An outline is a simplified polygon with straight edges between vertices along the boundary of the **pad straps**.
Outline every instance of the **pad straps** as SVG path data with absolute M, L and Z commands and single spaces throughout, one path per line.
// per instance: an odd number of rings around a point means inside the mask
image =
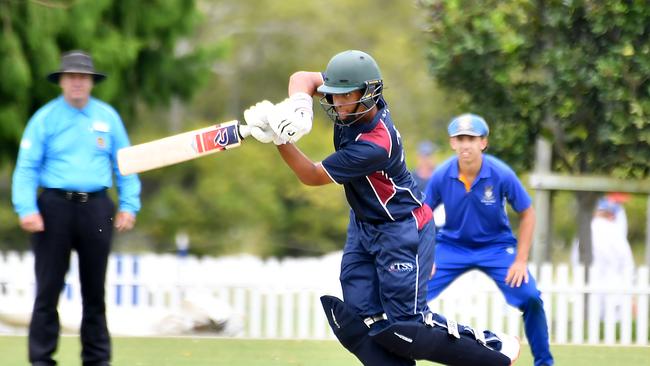
M 387 316 L 385 313 L 381 313 L 376 315 L 364 318 L 363 321 L 368 328 L 370 328 L 373 324 L 378 322 L 381 321 L 388 320 Z
M 448 319 L 441 315 L 433 312 L 429 312 L 425 314 L 424 321 L 426 325 L 433 327 L 437 326 L 442 327 L 446 329 L 448 334 L 453 337 L 459 339 L 461 334 L 472 335 L 480 344 L 486 345 L 486 341 L 483 332 L 480 331 L 478 332 L 471 327 L 458 324 L 456 321 Z

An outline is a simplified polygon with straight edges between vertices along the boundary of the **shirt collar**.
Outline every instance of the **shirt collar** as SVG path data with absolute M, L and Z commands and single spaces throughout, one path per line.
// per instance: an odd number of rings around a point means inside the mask
M 60 95 L 59 100 L 68 112 L 73 113 L 81 113 L 86 116 L 90 116 L 91 114 L 91 105 L 93 102 L 93 98 L 91 97 L 90 96 L 88 101 L 84 107 L 80 109 L 73 106 L 68 103 L 63 96 L 64 95 Z
M 481 168 L 477 177 L 478 178 L 489 178 L 491 175 L 491 170 L 489 164 L 488 155 L 484 154 L 482 154 L 482 163 Z

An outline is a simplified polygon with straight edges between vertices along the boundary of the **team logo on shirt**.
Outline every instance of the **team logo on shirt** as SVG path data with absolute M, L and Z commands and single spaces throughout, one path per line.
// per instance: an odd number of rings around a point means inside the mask
M 106 142 L 104 138 L 102 137 L 97 137 L 96 143 L 98 147 L 102 149 L 106 147 Z
M 496 198 L 493 191 L 493 186 L 486 186 L 484 191 L 483 196 L 481 199 L 481 202 L 487 205 L 491 205 L 495 203 L 496 203 Z
M 391 272 L 395 273 L 400 272 L 409 272 L 413 270 L 414 270 L 414 265 L 413 263 L 405 262 L 395 262 L 389 265 L 388 271 Z

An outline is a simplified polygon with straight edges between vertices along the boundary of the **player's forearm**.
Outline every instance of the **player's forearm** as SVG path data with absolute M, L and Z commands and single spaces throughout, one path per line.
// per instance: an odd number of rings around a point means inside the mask
M 313 162 L 305 155 L 293 144 L 285 144 L 276 146 L 286 164 L 291 168 L 302 183 L 306 185 L 315 186 L 331 183 L 331 181 L 320 164 Z
M 530 250 L 532 244 L 532 240 L 536 218 L 534 209 L 532 206 L 520 213 L 520 220 L 518 240 L 517 255 L 516 260 L 523 261 L 528 261 Z
M 317 92 L 317 88 L 324 83 L 323 82 L 322 75 L 318 72 L 298 71 L 291 75 L 289 80 L 288 91 L 288 95 L 290 96 L 296 93 L 301 92 L 307 93 L 309 95 L 314 96 Z

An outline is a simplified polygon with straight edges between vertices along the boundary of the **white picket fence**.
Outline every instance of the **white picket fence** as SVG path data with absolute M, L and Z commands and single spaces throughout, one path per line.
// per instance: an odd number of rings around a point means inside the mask
M 110 257 L 107 284 L 107 305 L 110 312 L 125 312 L 136 322 L 140 316 L 161 309 L 177 309 L 187 294 L 195 292 L 209 293 L 231 308 L 229 313 L 242 317 L 241 328 L 233 336 L 245 338 L 324 339 L 334 338 L 321 309 L 319 297 L 325 293 L 341 297 L 338 280 L 340 256 L 339 252 L 316 258 L 261 259 L 248 255 L 214 258 L 179 257 L 172 255 L 134 254 L 114 254 Z M 635 269 L 634 283 L 607 288 L 601 284 L 587 283 L 584 268 L 577 266 L 545 264 L 538 269 L 531 267 L 543 296 L 552 342 L 558 344 L 650 345 L 648 330 L 650 287 L 648 267 Z M 516 334 L 525 339 L 520 311 L 505 304 L 500 292 L 488 277 L 476 270 L 463 275 L 430 304 L 432 309 L 463 324 Z M 32 253 L 8 252 L 0 255 L 0 313 L 4 304 L 21 299 L 23 304 L 32 302 L 34 290 Z M 71 306 L 80 309 L 80 296 L 76 268 L 74 255 L 59 307 Z

